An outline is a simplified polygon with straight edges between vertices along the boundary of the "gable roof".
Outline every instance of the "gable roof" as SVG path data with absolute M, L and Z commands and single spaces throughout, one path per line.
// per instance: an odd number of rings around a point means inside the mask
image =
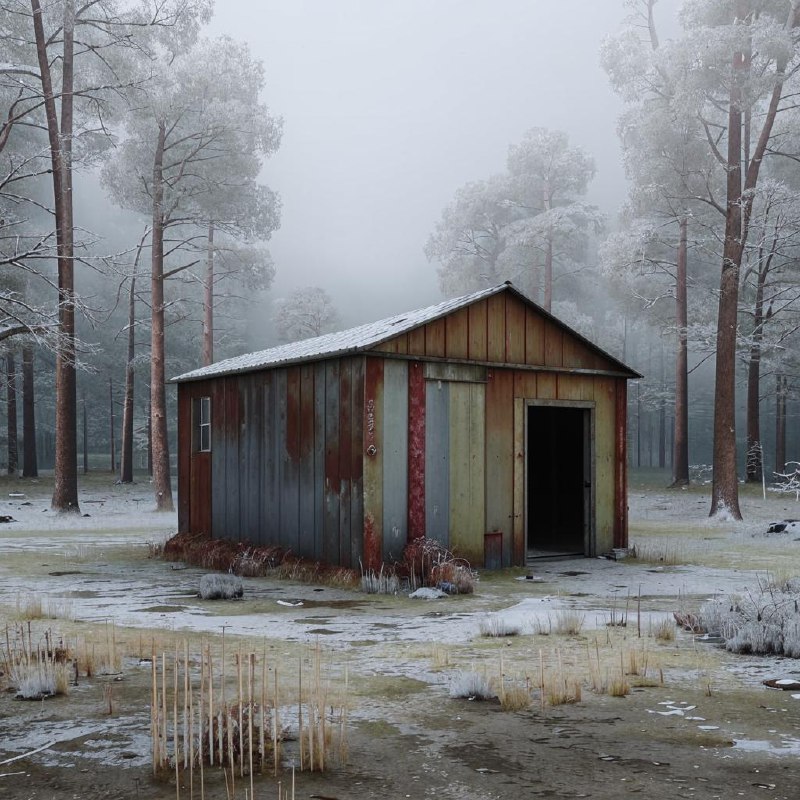
M 233 357 L 174 377 L 171 382 L 184 382 L 202 380 L 227 375 L 243 373 L 366 352 L 397 336 L 439 319 L 479 301 L 503 292 L 509 292 L 610 362 L 613 367 L 631 378 L 639 378 L 639 374 L 606 352 L 532 301 L 507 281 L 502 284 L 449 300 L 418 310 L 404 313 L 348 329 Z

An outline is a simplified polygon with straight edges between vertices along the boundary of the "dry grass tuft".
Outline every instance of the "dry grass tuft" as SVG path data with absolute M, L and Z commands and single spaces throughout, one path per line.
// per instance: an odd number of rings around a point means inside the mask
M 674 641 L 676 636 L 676 625 L 674 621 L 667 619 L 663 619 L 653 626 L 651 630 L 651 634 L 657 641 L 666 642 Z
M 521 632 L 520 626 L 507 620 L 500 616 L 495 614 L 482 619 L 479 624 L 480 635 L 484 637 L 498 637 L 496 638 L 518 636 Z
M 563 609 L 556 612 L 555 619 L 554 632 L 558 634 L 570 636 L 576 636 L 580 634 L 585 620 L 585 615 L 573 609 Z
M 479 700 L 488 700 L 495 699 L 496 695 L 491 688 L 490 682 L 485 674 L 475 671 L 460 671 L 451 679 L 450 690 L 450 698 L 457 698 Z

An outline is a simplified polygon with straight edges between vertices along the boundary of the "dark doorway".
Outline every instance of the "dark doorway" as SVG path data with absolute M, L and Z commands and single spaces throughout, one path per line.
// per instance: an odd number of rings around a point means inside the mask
M 528 558 L 560 555 L 589 555 L 588 531 L 591 492 L 589 446 L 589 408 L 532 405 L 528 407 L 527 444 L 527 548 Z

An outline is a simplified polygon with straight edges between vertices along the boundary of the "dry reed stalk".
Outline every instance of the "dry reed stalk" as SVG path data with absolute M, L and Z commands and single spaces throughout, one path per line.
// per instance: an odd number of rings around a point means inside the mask
M 267 670 L 267 662 L 266 641 L 264 647 L 264 654 L 262 664 L 261 691 L 260 716 L 259 742 L 260 760 L 260 772 L 263 774 L 266 757 L 265 746 L 265 718 L 266 696 Z
M 540 704 L 542 709 L 544 709 L 545 703 L 545 678 L 543 654 L 541 647 L 539 650 L 540 682 L 539 686 L 540 690 Z
M 209 762 L 212 767 L 214 764 L 214 735 L 213 731 L 214 709 L 214 702 L 213 685 L 214 681 L 213 670 L 213 659 L 210 643 L 207 650 L 208 664 L 208 744 Z
M 176 790 L 176 798 L 179 800 L 180 796 L 179 762 L 180 758 L 179 750 L 178 725 L 178 673 L 179 667 L 178 644 L 176 641 L 173 668 L 174 677 L 173 684 L 173 747 L 175 766 Z
M 167 742 L 168 728 L 167 704 L 166 679 L 166 653 L 162 651 L 162 694 L 161 698 L 162 706 L 161 720 L 162 730 L 162 739 L 163 765 L 166 766 Z
M 347 724 L 349 685 L 349 671 L 347 665 L 345 667 L 345 677 L 344 696 L 341 713 L 340 724 L 339 749 L 339 755 L 340 763 L 344 765 L 347 761 L 348 750 L 347 741 Z M 294 789 L 294 774 L 293 776 L 293 791 Z
M 244 746 L 243 713 L 243 689 L 242 666 L 242 651 L 240 643 L 238 652 L 236 656 L 236 660 L 238 684 L 238 715 L 239 749 L 239 757 L 240 777 L 244 777 Z
M 298 728 L 299 732 L 298 737 L 300 745 L 299 749 L 300 765 L 300 770 L 303 771 L 304 767 L 303 727 L 302 696 L 302 655 L 298 659 L 299 663 L 298 667 Z
M 184 669 L 183 692 L 183 709 L 182 713 L 183 733 L 183 761 L 184 771 L 188 766 L 188 749 L 187 745 L 188 735 L 188 704 L 189 682 L 188 659 L 188 641 L 184 638 L 184 656 L 183 663 Z
M 273 711 L 273 724 L 272 728 L 273 738 L 273 776 L 277 776 L 278 768 L 278 732 L 279 704 L 278 681 L 278 666 L 276 661 L 274 672 L 274 688 Z
M 152 682 L 151 691 L 151 724 L 153 773 L 155 777 L 160 761 L 159 744 L 159 736 L 157 712 L 158 704 L 157 672 L 155 652 L 152 653 L 151 671 Z
M 253 684 L 255 664 L 254 660 L 255 655 L 250 653 L 248 659 L 248 760 L 250 780 L 250 797 L 254 798 L 253 744 L 253 715 L 254 711 L 253 696 Z

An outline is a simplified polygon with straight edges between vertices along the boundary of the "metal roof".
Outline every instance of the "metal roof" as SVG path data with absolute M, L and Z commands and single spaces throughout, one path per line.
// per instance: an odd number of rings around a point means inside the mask
M 502 284 L 449 300 L 421 309 L 401 314 L 341 331 L 310 338 L 231 358 L 173 377 L 171 382 L 182 382 L 202 380 L 227 375 L 250 372 L 367 351 L 399 335 L 436 320 L 476 302 L 504 291 L 509 291 L 606 358 L 617 368 L 631 377 L 640 377 L 637 373 L 534 303 L 510 283 Z

